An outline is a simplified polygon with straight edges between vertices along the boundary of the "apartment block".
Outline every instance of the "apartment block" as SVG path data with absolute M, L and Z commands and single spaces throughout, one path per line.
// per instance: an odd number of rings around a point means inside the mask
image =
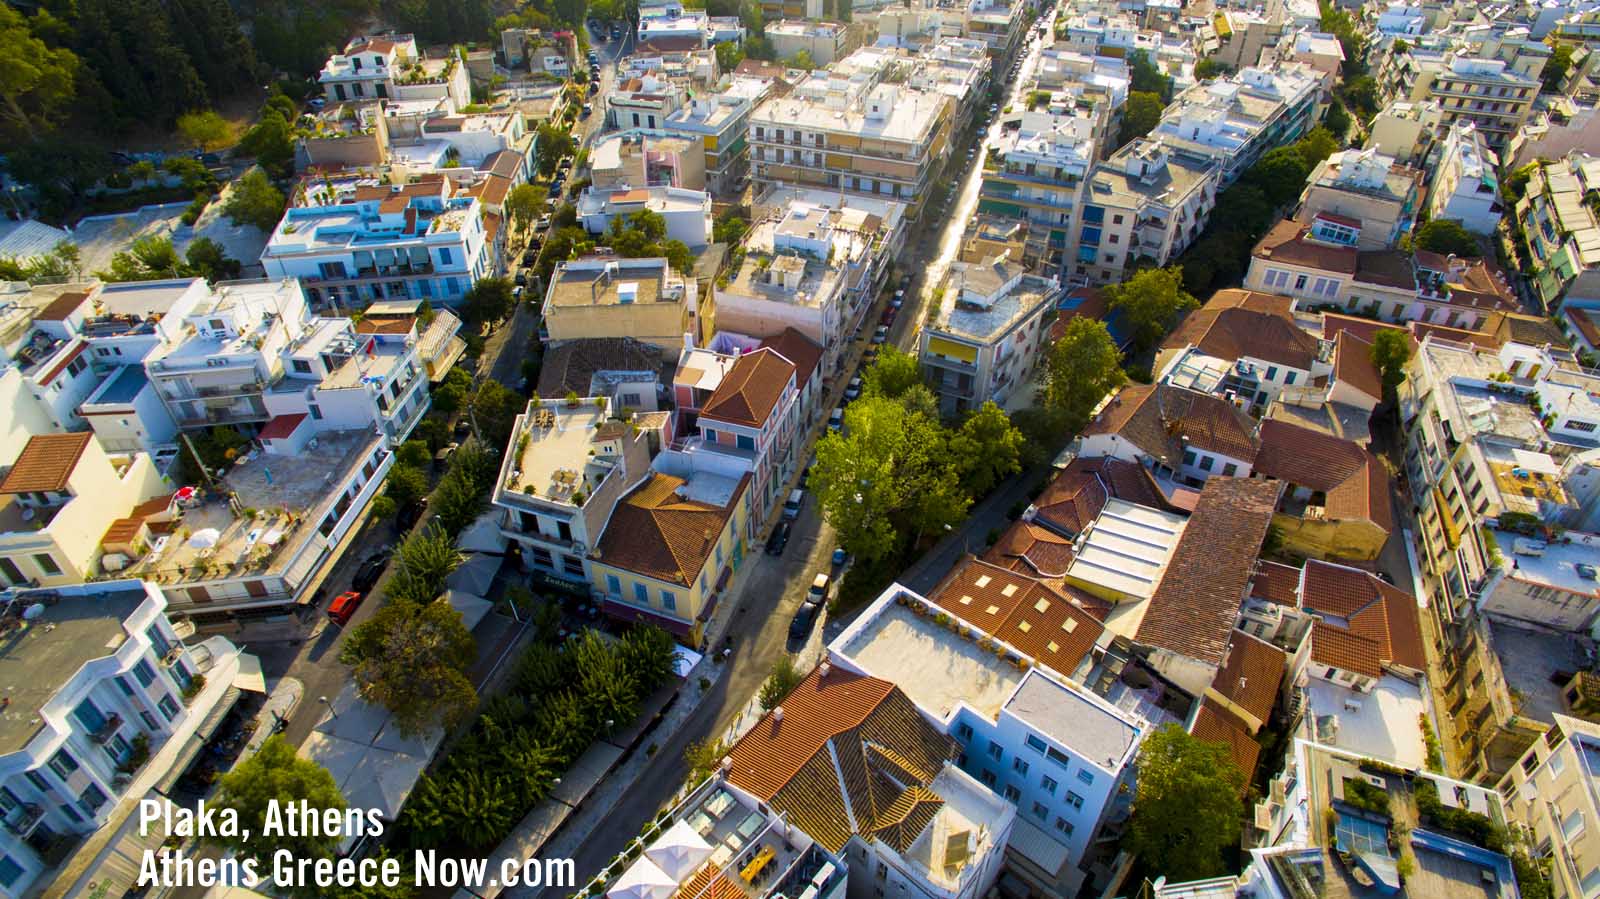
M 1595 843 L 1600 835 L 1589 823 L 1600 819 L 1600 725 L 1576 716 L 1558 715 L 1498 782 L 1498 791 L 1505 806 L 1508 820 L 1529 829 L 1539 856 L 1549 860 L 1550 891 L 1556 899 L 1578 899 L 1589 893 L 1589 886 L 1600 880 L 1600 867 L 1594 860 Z
M 1391 96 L 1415 102 L 1430 100 L 1438 104 L 1441 115 L 1440 125 L 1446 128 L 1458 121 L 1472 122 L 1481 134 L 1488 148 L 1498 156 L 1504 156 L 1527 118 L 1540 88 L 1537 72 L 1527 74 L 1503 59 L 1470 56 L 1447 50 L 1417 47 L 1400 56 L 1394 63 L 1397 70 L 1387 86 Z
M 311 305 L 355 309 L 380 299 L 427 299 L 445 306 L 456 305 L 477 280 L 494 272 L 497 262 L 491 251 L 482 205 L 473 197 L 454 198 L 450 180 L 435 176 L 405 186 L 362 185 L 335 193 L 311 185 L 287 211 L 262 251 L 261 260 L 269 280 L 298 279 Z
M 602 241 L 612 222 L 618 219 L 626 221 L 629 217 L 646 210 L 661 216 L 665 223 L 666 239 L 679 241 L 698 251 L 711 242 L 713 227 L 711 196 L 705 192 L 666 186 L 633 187 L 626 189 L 597 189 L 590 186 L 577 197 L 576 210 L 583 227 Z
M 974 410 L 991 401 L 1007 408 L 1015 399 L 1028 400 L 1049 341 L 1045 315 L 1055 308 L 1061 290 L 1057 281 L 1033 275 L 1020 262 L 1001 256 L 978 263 L 954 262 L 944 280 L 942 301 L 935 318 L 919 331 L 919 359 L 923 372 L 939 401 L 941 414 L 952 415 Z
M 234 683 L 248 657 L 220 635 L 186 648 L 166 616 L 167 602 L 158 588 L 137 580 L 115 580 L 89 585 L 7 594 L 0 636 L 0 660 L 27 675 L 7 687 L 8 716 L 0 730 L 7 773 L 0 781 L 0 896 L 36 895 L 53 881 L 63 891 L 95 876 L 89 838 L 98 831 L 118 829 L 134 809 L 124 799 L 142 798 L 189 766 L 205 743 L 195 735 L 205 721 L 224 715 L 240 693 Z
M 684 345 L 685 335 L 697 343 L 709 329 L 709 308 L 702 308 L 695 281 L 672 269 L 665 258 L 626 259 L 600 254 L 558 264 L 551 277 L 544 304 L 543 337 L 546 343 L 578 339 L 609 338 L 631 338 L 654 345 L 669 359 Z
M 815 188 L 879 198 L 905 204 L 908 216 L 916 219 L 945 165 L 954 117 L 953 103 L 943 93 L 912 88 L 886 79 L 892 63 L 885 56 L 875 71 L 860 67 L 848 80 L 825 71 L 813 73 L 785 96 L 769 98 L 757 106 L 751 117 L 751 175 L 762 189 L 784 187 Z
M 763 31 L 778 59 L 791 60 L 803 50 L 819 66 L 826 66 L 843 57 L 851 50 L 852 31 L 848 25 L 834 22 L 793 19 L 783 19 L 766 24 Z
M 772 91 L 771 80 L 740 76 L 731 78 L 724 88 L 718 92 L 697 94 L 689 103 L 668 115 L 661 128 L 668 133 L 699 141 L 703 144 L 706 189 L 716 196 L 728 195 L 740 186 L 749 173 L 749 150 L 748 133 L 752 109 Z
M 1516 206 L 1516 219 L 1524 233 L 1535 270 L 1528 283 L 1547 309 L 1556 310 L 1567 306 L 1587 308 L 1600 305 L 1600 217 L 1584 198 L 1600 187 L 1600 157 L 1575 151 L 1563 159 L 1538 165 L 1530 176 L 1524 197 Z M 1570 312 L 1568 326 L 1572 328 Z
M 1190 314 L 1164 341 L 1156 357 L 1154 369 L 1159 381 L 1223 397 L 1258 415 L 1286 392 L 1314 389 L 1317 379 L 1326 379 L 1332 372 L 1332 359 L 1319 340 L 1299 327 L 1292 314 L 1292 302 L 1285 298 L 1247 291 L 1229 289 L 1220 291 L 1200 309 Z
M 1122 281 L 1140 259 L 1164 266 L 1198 238 L 1215 203 L 1222 168 L 1217 162 L 1190 157 L 1169 148 L 1164 140 L 1134 140 L 1091 169 L 1076 232 L 1063 272 L 1071 284 L 1104 284 Z
M 1396 164 L 1394 157 L 1384 155 L 1373 149 L 1337 151 L 1313 169 L 1302 192 L 1294 219 L 1307 225 L 1320 216 L 1334 223 L 1341 217 L 1356 229 L 1356 247 L 1360 250 L 1383 250 L 1395 246 L 1402 234 L 1409 232 L 1421 202 L 1422 172 Z
M 977 210 L 1027 222 L 1028 250 L 1015 261 L 1045 266 L 1044 271 L 1060 271 L 1067 265 L 1072 238 L 1076 231 L 1090 172 L 1099 155 L 1100 143 L 1094 115 L 1077 109 L 1064 94 L 1062 103 L 1044 109 L 1023 112 L 1017 128 L 1003 131 L 997 144 L 987 149 Z
M 468 73 L 462 61 L 453 50 L 438 60 L 419 53 L 414 37 L 408 33 L 353 38 L 344 48 L 344 52 L 330 56 L 318 76 L 318 80 L 334 100 L 388 100 L 409 101 L 447 99 L 456 110 L 472 103 Z
M 1280 64 L 1271 69 L 1251 65 L 1232 75 L 1193 85 L 1178 95 L 1163 114 L 1162 120 L 1149 137 L 1164 144 L 1173 155 L 1217 164 L 1220 187 L 1229 186 L 1264 154 L 1277 147 L 1293 143 L 1314 126 L 1321 106 L 1321 76 L 1297 64 Z
M 1497 159 L 1471 121 L 1458 121 L 1451 125 L 1440 145 L 1440 155 L 1429 186 L 1427 205 L 1430 220 L 1456 220 L 1468 231 L 1482 235 L 1494 235 L 1505 212 L 1501 202 Z
M 983 41 L 991 55 L 1003 63 L 1016 55 L 1026 29 L 1026 14 L 1030 4 L 1021 0 L 965 0 L 962 24 L 962 37 Z

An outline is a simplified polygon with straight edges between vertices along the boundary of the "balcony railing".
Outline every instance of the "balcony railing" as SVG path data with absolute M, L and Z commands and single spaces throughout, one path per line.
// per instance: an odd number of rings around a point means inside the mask
M 119 714 L 111 714 L 102 725 L 91 734 L 91 741 L 97 744 L 104 744 L 115 735 L 123 722 Z
M 20 838 L 27 838 L 43 818 L 45 813 L 42 806 L 32 803 L 23 803 L 11 816 L 7 816 L 4 821 L 5 829 Z

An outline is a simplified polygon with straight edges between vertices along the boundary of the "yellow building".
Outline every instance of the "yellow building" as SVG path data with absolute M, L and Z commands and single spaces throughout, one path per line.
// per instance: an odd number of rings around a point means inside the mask
M 592 583 L 606 613 L 614 618 L 658 625 L 689 645 L 699 644 L 706 624 L 735 570 L 742 564 L 746 548 L 741 539 L 748 516 L 747 501 L 748 473 L 737 479 L 707 472 L 696 472 L 685 479 L 654 471 L 642 484 L 618 502 L 590 559 Z
M 596 255 L 560 264 L 551 275 L 544 311 L 548 342 L 582 339 L 630 337 L 656 346 L 673 359 L 682 348 L 685 334 L 692 335 L 697 345 L 710 336 L 709 322 L 701 317 L 710 311 L 701 309 L 695 281 L 672 269 L 665 258 L 622 258 Z

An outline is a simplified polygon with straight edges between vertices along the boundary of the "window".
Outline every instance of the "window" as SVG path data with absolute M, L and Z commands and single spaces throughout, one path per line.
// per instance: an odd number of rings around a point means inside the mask
M 1058 787 L 1058 782 L 1046 774 L 1041 780 L 1041 787 L 1050 795 L 1054 796 Z
M 140 717 L 146 728 L 153 731 L 159 729 L 159 724 L 153 715 L 149 711 L 142 710 L 139 712 Z
M 79 798 L 79 806 L 92 815 L 107 802 L 108 796 L 96 785 L 92 783 L 85 787 Z
M 1081 810 L 1083 805 L 1083 797 L 1068 789 L 1064 799 L 1065 803 L 1076 809 Z
M 979 776 L 981 781 L 992 789 L 996 785 L 997 781 L 996 775 L 990 770 L 982 769 Z
M 1003 759 L 1003 747 L 996 741 L 991 740 L 988 744 L 987 751 L 989 757 L 997 761 Z
M 1041 821 L 1048 821 L 1048 811 L 1045 805 L 1036 801 L 1032 805 L 1032 814 Z
M 70 375 L 76 375 L 85 369 L 89 365 L 80 356 L 72 360 L 68 365 L 67 370 Z
M 1236 475 L 1238 468 L 1237 464 L 1233 463 L 1226 463 L 1221 474 L 1228 477 L 1232 477 Z
M 1006 800 L 1014 804 L 1019 802 L 1021 797 L 1020 791 L 1013 785 L 1008 784 L 1003 789 L 1003 794 Z
M 439 249 L 440 263 L 446 266 L 453 264 L 453 258 L 451 248 L 445 247 Z
M 1276 380 L 1278 371 L 1277 366 L 1269 366 L 1264 377 L 1268 380 Z
M 1567 429 L 1588 433 L 1596 431 L 1597 427 L 1595 423 L 1573 419 L 1569 419 L 1564 425 Z
M 1032 735 L 1028 735 L 1025 739 L 1025 743 L 1027 747 L 1041 753 L 1046 752 L 1046 745 L 1043 740 L 1036 736 Z
M 621 596 L 621 591 L 620 582 L 617 576 L 607 574 L 606 579 L 607 591 L 611 594 L 617 596 Z
M 1292 371 L 1285 371 L 1284 383 L 1291 386 L 1295 383 L 1296 376 L 1296 372 Z
M 58 575 L 63 572 L 51 554 L 47 553 L 34 554 L 33 559 L 36 565 L 47 575 Z
M 1295 277 L 1294 289 L 1298 291 L 1305 289 L 1308 282 L 1308 276 L 1302 274 Z
M 36 770 L 28 770 L 25 776 L 34 787 L 41 792 L 48 795 L 52 789 L 48 781 Z
M 83 817 L 77 813 L 70 805 L 61 805 L 57 807 L 70 821 L 76 824 L 83 824 Z
M 292 364 L 293 370 L 297 373 L 304 374 L 308 374 L 312 373 L 312 367 L 308 361 L 300 359 L 293 359 Z
M 1581 809 L 1576 809 L 1562 821 L 1561 828 L 1566 840 L 1570 842 L 1574 840 L 1583 833 L 1585 826 L 1584 817 Z
M 750 450 L 755 450 L 755 443 L 753 438 L 745 435 L 738 435 L 736 443 L 739 449 Z
M 1191 450 L 1185 450 L 1183 457 L 1183 464 L 1191 466 L 1196 464 L 1198 457 L 1195 451 Z
M 663 609 L 670 611 L 675 611 L 676 607 L 676 599 L 675 594 L 670 591 L 664 590 L 659 592 Z
M 2 855 L 0 859 L 0 884 L 8 888 L 12 887 L 22 875 L 24 869 L 9 855 Z
M 648 587 L 641 583 L 634 583 L 634 595 L 637 602 L 643 605 L 649 605 Z
M 97 732 L 107 724 L 107 718 L 94 704 L 91 700 L 86 699 L 73 710 L 73 717 L 88 731 L 92 733 Z
M 1069 836 L 1073 833 L 1074 825 L 1061 817 L 1057 817 L 1054 826 L 1056 830 L 1064 835 Z
M 176 718 L 179 712 L 179 707 L 169 694 L 164 694 L 158 703 L 158 707 L 167 720 L 171 721 Z
M 1315 223 L 1311 233 L 1314 238 L 1352 247 L 1357 242 L 1358 234 L 1357 230 L 1349 226 L 1319 218 Z
M 1090 785 L 1094 783 L 1095 777 L 1093 773 L 1086 769 L 1080 769 L 1076 775 L 1077 779 L 1083 784 Z
M 1020 775 L 1027 775 L 1029 768 L 1029 763 L 1024 759 L 1019 756 L 1013 759 L 1013 770 Z
M 1207 455 L 1201 459 L 1199 466 L 1200 471 L 1211 472 L 1216 461 L 1215 457 Z
M 59 751 L 49 760 L 48 765 L 55 774 L 64 780 L 79 769 L 79 763 L 64 749 Z
M 960 723 L 957 728 L 957 732 L 958 738 L 964 741 L 972 739 L 973 731 L 970 725 L 966 723 Z

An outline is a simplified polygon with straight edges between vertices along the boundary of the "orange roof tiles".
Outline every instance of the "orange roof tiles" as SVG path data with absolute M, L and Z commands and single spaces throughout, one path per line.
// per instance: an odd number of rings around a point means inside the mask
M 1300 267 L 1354 275 L 1357 270 L 1357 251 L 1353 248 L 1331 246 L 1307 240 L 1308 229 L 1290 218 L 1277 223 L 1257 244 L 1252 254 L 1258 258 Z
M 1336 332 L 1333 362 L 1333 374 L 1336 381 L 1343 383 L 1360 392 L 1381 401 L 1383 394 L 1381 374 L 1371 359 L 1372 344 L 1349 329 Z
M 787 327 L 779 334 L 762 340 L 759 346 L 774 350 L 794 365 L 797 385 L 802 385 L 810 379 L 822 355 L 822 347 L 794 327 Z
M 77 464 L 94 436 L 89 432 L 37 435 L 31 437 L 0 485 L 0 494 L 60 491 L 66 487 Z
M 1419 671 L 1427 668 L 1415 598 L 1364 571 L 1311 559 L 1305 566 L 1301 606 L 1319 616 L 1312 632 L 1312 660 L 1371 677 L 1381 676 L 1384 665 L 1396 665 Z
M 37 312 L 35 320 L 52 321 L 61 321 L 66 319 L 82 305 L 90 297 L 87 292 L 74 292 L 61 293 L 57 298 Z
M 1273 561 L 1263 559 L 1258 561 L 1257 568 L 1250 585 L 1250 596 L 1281 605 L 1298 608 L 1301 569 Z
M 1309 371 L 1318 353 L 1318 341 L 1296 325 L 1291 312 L 1292 301 L 1287 298 L 1243 290 L 1229 289 L 1220 291 L 1200 309 L 1193 312 L 1162 343 L 1163 348 L 1176 350 L 1193 345 L 1209 356 L 1232 361 L 1245 356 Z
M 684 586 L 692 586 L 710 556 L 748 480 L 742 481 L 726 508 L 680 497 L 677 492 L 686 482 L 681 478 L 655 473 L 618 502 L 600 539 L 599 558 L 605 564 Z
M 1206 481 L 1202 493 L 1153 595 L 1137 633 L 1137 641 L 1220 666 L 1237 614 L 1247 593 L 1254 563 L 1265 539 L 1279 497 L 1280 485 L 1271 481 L 1213 476 Z
M 1062 536 L 1049 529 L 1028 521 L 1016 521 L 1004 532 L 996 543 L 985 552 L 983 560 L 1032 576 L 1048 579 L 1058 579 L 1064 576 L 1074 557 L 1074 544 L 1072 540 Z
M 1356 443 L 1277 419 L 1269 419 L 1261 424 L 1259 434 L 1262 447 L 1253 467 L 1256 474 L 1285 481 L 1297 486 L 1325 493 L 1327 514 L 1330 519 L 1348 521 L 1370 521 L 1387 532 L 1393 528 L 1387 475 L 1377 457 Z
M 750 428 L 761 428 L 773 412 L 795 372 L 795 365 L 774 351 L 763 347 L 739 357 L 725 375 L 702 409 L 699 417 Z
M 1260 746 L 1245 727 L 1226 711 L 1210 700 L 1203 700 L 1190 731 L 1196 739 L 1210 743 L 1222 743 L 1227 747 L 1230 757 L 1243 775 L 1243 788 L 1247 793 L 1259 758 Z
M 1213 679 L 1212 689 L 1263 723 L 1267 720 L 1274 705 L 1287 667 L 1287 656 L 1282 650 L 1244 631 L 1235 630 L 1231 637 L 1224 664 Z
M 1257 451 L 1254 420 L 1236 406 L 1220 397 L 1166 384 L 1134 384 L 1123 389 L 1085 430 L 1086 434 L 1118 434 L 1152 456 L 1176 469 L 1181 463 L 1185 438 L 1195 448 L 1246 461 L 1253 460 Z
M 1037 662 L 1065 675 L 1071 676 L 1096 643 L 1104 629 L 1094 615 L 1074 602 L 1072 598 L 1024 574 L 975 558 L 969 558 L 952 570 L 929 598 L 950 613 L 1034 658 Z

